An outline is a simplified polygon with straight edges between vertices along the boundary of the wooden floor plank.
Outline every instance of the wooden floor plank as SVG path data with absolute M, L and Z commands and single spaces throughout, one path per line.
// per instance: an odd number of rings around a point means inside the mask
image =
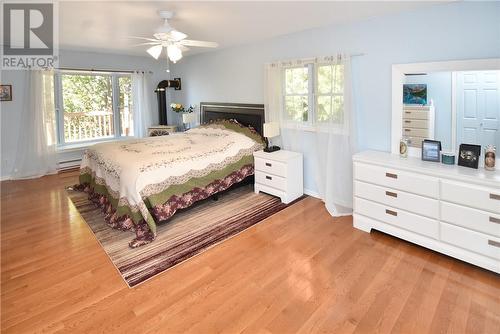
M 64 187 L 77 182 L 78 173 L 74 171 L 32 180 L 1 182 L 1 330 L 6 333 L 29 333 L 38 332 L 61 333 L 95 332 L 118 333 L 314 333 L 318 332 L 355 333 L 429 333 L 433 332 L 500 333 L 500 275 L 476 267 L 378 232 L 366 233 L 352 228 L 352 217 L 332 218 L 319 200 L 312 198 L 297 203 L 208 251 L 161 274 L 133 289 L 128 288 L 67 196 Z

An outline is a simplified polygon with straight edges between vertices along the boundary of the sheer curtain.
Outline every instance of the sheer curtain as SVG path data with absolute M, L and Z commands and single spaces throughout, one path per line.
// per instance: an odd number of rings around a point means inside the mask
M 56 123 L 54 99 L 54 76 L 53 71 L 45 70 L 28 70 L 26 73 L 26 86 L 28 90 L 25 95 L 24 104 L 22 112 L 22 127 L 19 132 L 17 150 L 12 177 L 14 179 L 34 178 L 57 172 L 58 161 L 56 147 L 57 143 L 56 132 Z
M 146 72 L 134 72 L 131 77 L 132 79 L 132 92 L 133 108 L 134 130 L 134 136 L 140 138 L 147 136 L 147 130 L 152 121 L 152 103 L 151 99 L 153 90 L 151 84 L 151 75 Z
M 357 145 L 355 129 L 355 118 L 353 117 L 352 82 L 350 56 L 340 54 L 336 56 L 265 64 L 265 99 L 266 121 L 281 122 L 281 146 L 286 149 L 303 153 L 306 173 L 313 174 L 319 196 L 323 200 L 328 211 L 333 216 L 339 216 L 351 214 L 352 210 L 352 155 L 356 150 Z M 283 115 L 284 87 L 284 77 L 283 72 L 285 67 L 302 66 L 308 64 L 314 64 L 312 73 L 309 73 L 309 80 L 313 80 L 315 84 L 308 87 L 314 87 L 312 108 L 317 110 L 308 114 L 315 120 L 306 124 L 287 121 Z M 332 87 L 343 87 L 341 96 L 344 104 L 340 104 L 342 112 L 341 122 L 333 117 L 326 120 L 318 121 L 317 108 L 317 67 L 321 66 L 330 66 L 343 65 L 343 76 L 333 70 L 332 77 Z

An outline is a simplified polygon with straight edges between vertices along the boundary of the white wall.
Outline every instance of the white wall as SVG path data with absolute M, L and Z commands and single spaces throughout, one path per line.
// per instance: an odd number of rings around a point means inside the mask
M 19 71 L 9 70 L 0 72 L 0 82 L 3 84 L 12 84 L 13 94 L 13 101 L 9 102 L 0 102 L 1 127 L 1 179 L 6 179 L 12 171 L 17 149 L 17 141 L 20 131 L 22 134 L 21 114 L 23 111 L 23 102 L 24 94 L 28 93 L 25 84 L 25 71 Z M 165 62 L 157 61 L 147 55 L 143 57 L 110 54 L 60 50 L 60 67 L 73 68 L 120 70 L 139 70 L 152 71 L 152 82 L 154 87 L 161 80 L 167 79 L 167 74 L 164 69 L 166 65 Z M 83 149 L 68 151 L 61 151 L 59 155 L 60 162 L 77 159 L 80 159 Z M 157 108 L 156 95 L 152 90 L 151 95 L 153 102 L 151 111 L 154 123 L 158 123 L 158 115 Z
M 390 150 L 391 130 L 391 64 L 462 59 L 500 57 L 500 31 L 499 26 L 500 2 L 461 2 L 432 7 L 400 14 L 377 18 L 349 25 L 324 27 L 275 38 L 256 44 L 237 47 L 187 57 L 174 66 L 173 74 L 183 79 L 183 91 L 172 94 L 172 100 L 188 104 L 204 102 L 232 102 L 263 103 L 263 63 L 282 59 L 321 56 L 333 54 L 337 52 L 362 53 L 366 55 L 352 59 L 360 149 Z M 305 158 L 305 188 L 313 191 L 317 189 L 313 176 L 315 172 L 314 157 L 311 148 L 314 144 L 312 140 L 304 144 L 303 151 Z

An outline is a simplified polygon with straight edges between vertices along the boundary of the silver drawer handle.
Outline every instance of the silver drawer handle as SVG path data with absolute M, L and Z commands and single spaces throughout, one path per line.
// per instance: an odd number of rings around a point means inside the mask
M 271 163 L 267 163 L 266 161 L 265 165 L 269 167 L 273 166 L 272 165 Z
M 388 196 L 397 198 L 398 195 L 396 194 L 398 193 L 387 191 L 384 193 Z
M 266 179 L 271 180 L 272 180 L 272 177 L 270 176 L 266 176 Z
M 499 247 L 500 249 L 500 242 L 499 242 L 492 240 L 488 240 L 488 244 L 495 247 Z
M 500 224 L 500 219 L 495 217 L 490 216 L 489 219 L 490 222 Z
M 490 193 L 490 199 L 500 200 L 500 195 L 496 194 Z
M 398 178 L 397 174 L 389 173 L 384 174 L 386 175 L 386 177 L 397 179 Z
M 397 212 L 387 209 L 385 210 L 386 214 L 388 214 L 393 216 L 397 216 Z
M 405 120 L 405 123 L 411 123 L 411 121 L 409 120 Z
M 405 129 L 406 132 L 410 132 L 412 130 L 410 129 Z

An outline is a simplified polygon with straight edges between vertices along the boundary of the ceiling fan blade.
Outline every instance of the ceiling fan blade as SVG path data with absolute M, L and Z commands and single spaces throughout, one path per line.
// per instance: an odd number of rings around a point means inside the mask
M 135 47 L 137 46 L 152 45 L 161 45 L 161 42 L 144 42 L 146 43 L 142 43 L 131 45 Z
M 182 45 L 188 46 L 203 47 L 214 48 L 218 47 L 218 43 L 214 42 L 203 41 L 191 40 L 187 40 L 185 39 L 178 42 L 179 43 Z
M 147 51 L 153 58 L 158 59 L 162 51 L 163 47 L 162 45 L 155 45 L 147 50 Z
M 149 41 L 153 42 L 157 42 L 160 40 L 156 39 L 148 38 L 144 37 L 132 36 L 128 36 L 128 38 L 140 39 Z
M 176 30 L 173 30 L 168 33 L 174 41 L 179 41 L 184 39 L 187 38 L 187 35 L 183 33 Z
M 182 52 L 185 52 L 190 50 L 189 48 L 181 44 L 177 44 L 177 45 Z

